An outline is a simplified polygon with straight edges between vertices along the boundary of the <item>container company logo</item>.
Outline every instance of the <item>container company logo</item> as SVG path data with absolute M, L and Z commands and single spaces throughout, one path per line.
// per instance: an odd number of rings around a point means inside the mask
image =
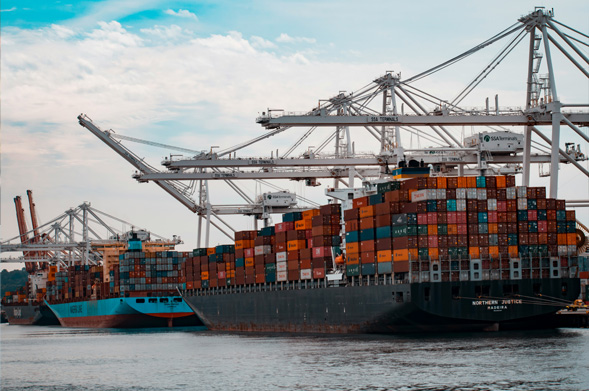
M 519 305 L 523 304 L 523 301 L 519 299 L 507 299 L 503 300 L 473 300 L 472 303 L 473 306 L 486 306 L 486 309 L 492 311 L 496 312 L 500 312 L 504 310 L 507 310 L 509 305 Z
M 484 135 L 483 140 L 485 141 L 483 142 L 498 141 L 516 141 L 518 140 L 516 136 L 496 136 Z

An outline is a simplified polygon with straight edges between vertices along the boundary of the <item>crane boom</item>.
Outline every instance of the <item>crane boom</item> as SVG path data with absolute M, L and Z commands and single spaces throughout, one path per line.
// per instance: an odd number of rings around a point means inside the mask
M 16 211 L 17 220 L 19 232 L 20 240 L 23 245 L 29 244 L 28 230 L 25 218 L 24 210 L 22 206 L 22 201 L 20 196 L 16 196 L 14 199 Z M 29 274 L 35 271 L 36 267 L 35 263 L 26 263 L 26 269 Z M 23 251 L 24 258 L 30 258 L 32 254 L 28 251 Z
M 147 164 L 140 158 L 112 137 L 111 133 L 107 131 L 103 131 L 96 126 L 88 117 L 81 113 L 78 117 L 80 125 L 86 128 L 136 168 L 144 174 L 155 174 L 159 172 Z M 179 201 L 194 213 L 202 212 L 202 208 L 194 202 L 194 201 L 184 194 L 172 184 L 167 181 L 155 181 L 157 185 L 163 189 Z

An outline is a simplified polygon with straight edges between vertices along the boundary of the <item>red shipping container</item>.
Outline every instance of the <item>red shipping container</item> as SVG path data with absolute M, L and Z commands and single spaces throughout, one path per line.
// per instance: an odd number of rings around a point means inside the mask
M 306 259 L 304 260 L 300 260 L 299 265 L 300 269 L 310 269 L 312 264 L 311 259 Z
M 289 230 L 294 230 L 294 222 L 283 222 L 275 224 L 275 231 L 276 233 L 281 232 L 285 232 Z
M 424 225 L 428 224 L 428 214 L 426 213 L 418 213 L 417 216 L 417 224 L 420 225 Z
M 437 212 L 428 212 L 427 216 L 427 224 L 438 224 L 438 217 Z
M 445 214 L 447 214 L 446 221 L 447 219 L 447 224 L 457 224 L 457 212 L 448 212 Z
M 438 246 L 438 236 L 436 235 L 430 235 L 432 236 L 428 236 L 428 247 L 431 248 L 437 248 Z
M 331 256 L 331 247 L 314 247 L 312 250 L 312 257 L 315 258 L 322 258 L 327 256 Z
M 362 264 L 371 263 L 375 263 L 376 261 L 376 253 L 373 251 L 365 251 L 367 252 L 362 252 L 360 255 L 360 261 Z
M 361 241 L 360 244 L 360 251 L 363 252 L 369 251 L 374 252 L 375 250 L 375 241 L 373 240 L 369 240 L 365 241 Z
M 314 269 L 313 270 L 313 278 L 316 279 L 321 279 L 325 278 L 325 268 L 316 268 Z

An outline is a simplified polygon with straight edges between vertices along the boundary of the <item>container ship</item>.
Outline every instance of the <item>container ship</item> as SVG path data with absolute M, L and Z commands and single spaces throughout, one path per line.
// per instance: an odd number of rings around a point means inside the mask
M 108 273 L 103 272 L 104 266 L 75 266 L 63 272 L 57 272 L 53 283 L 48 283 L 47 294 L 45 302 L 58 319 L 60 324 L 65 327 L 112 328 L 166 327 L 179 326 L 197 326 L 202 324 L 191 309 L 177 293 L 177 286 L 185 279 L 181 274 L 181 266 L 187 253 L 172 251 L 142 251 L 142 241 L 136 238 L 129 241 L 129 249 L 118 256 L 118 263 L 108 264 Z
M 7 323 L 15 325 L 59 325 L 59 321 L 55 315 L 43 301 L 44 296 L 46 292 L 46 285 L 49 280 L 53 280 L 57 271 L 57 266 L 50 266 L 45 269 L 37 270 L 31 270 L 28 278 L 28 282 L 25 286 L 14 292 L 6 292 L 2 300 L 2 307 L 6 315 Z
M 516 186 L 514 176 L 460 177 L 433 177 L 421 174 L 416 177 L 367 185 L 360 196 L 338 204 L 328 204 L 317 209 L 283 214 L 281 222 L 257 231 L 237 231 L 234 244 L 208 249 L 195 249 L 184 265 L 186 280 L 182 293 L 185 300 L 207 327 L 213 330 L 274 332 L 347 333 L 386 333 L 497 330 L 559 327 L 553 315 L 580 296 L 579 263 L 575 212 L 566 210 L 564 201 L 546 197 L 546 188 Z

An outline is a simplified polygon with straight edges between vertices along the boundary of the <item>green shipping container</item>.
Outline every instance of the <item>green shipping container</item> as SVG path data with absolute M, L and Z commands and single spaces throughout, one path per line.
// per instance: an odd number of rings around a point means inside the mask
M 349 276 L 359 276 L 360 274 L 360 269 L 359 264 L 354 264 L 356 265 L 346 265 L 346 275 Z

